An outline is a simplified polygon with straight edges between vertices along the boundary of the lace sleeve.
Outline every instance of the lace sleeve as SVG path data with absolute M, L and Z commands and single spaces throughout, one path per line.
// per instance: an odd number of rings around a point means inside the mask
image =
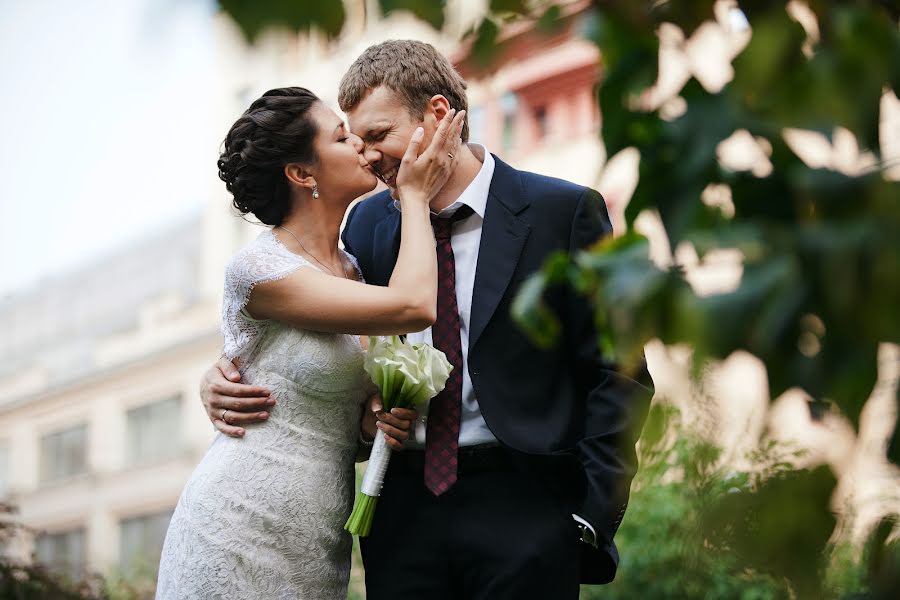
M 222 326 L 222 333 L 224 340 L 224 356 L 230 360 L 247 354 L 255 344 L 266 321 L 252 319 L 244 310 L 255 285 L 284 278 L 303 266 L 314 267 L 302 257 L 291 253 L 283 248 L 271 232 L 264 232 L 256 241 L 236 254 L 227 265 L 225 273 Z

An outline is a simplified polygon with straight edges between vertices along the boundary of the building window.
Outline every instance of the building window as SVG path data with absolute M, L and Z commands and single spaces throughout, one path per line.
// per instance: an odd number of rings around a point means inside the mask
M 142 574 L 155 574 L 158 568 L 158 564 L 169 523 L 173 514 L 170 510 L 160 513 L 156 513 L 123 520 L 121 524 L 121 547 L 120 552 L 121 566 L 130 573 L 138 572 Z
M 128 410 L 126 436 L 127 458 L 129 465 L 170 458 L 180 450 L 181 410 L 181 399 L 177 396 Z
M 502 117 L 502 146 L 504 154 L 512 151 L 515 143 L 515 136 L 516 114 L 518 107 L 518 97 L 513 93 L 506 93 L 500 99 L 500 106 Z
M 45 482 L 51 482 L 87 472 L 87 425 L 81 425 L 76 427 L 46 435 L 41 438 L 40 481 Z
M 66 576 L 73 580 L 81 580 L 85 574 L 86 560 L 86 538 L 84 529 L 77 529 L 65 532 L 39 535 L 36 539 L 35 556 L 37 561 L 53 570 Z

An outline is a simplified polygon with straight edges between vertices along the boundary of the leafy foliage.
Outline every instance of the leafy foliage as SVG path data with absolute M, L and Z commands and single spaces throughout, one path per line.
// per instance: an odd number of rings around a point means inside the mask
M 865 575 L 859 550 L 845 543 L 834 549 L 825 542 L 834 520 L 826 505 L 835 481 L 827 470 L 795 470 L 791 463 L 799 454 L 770 442 L 749 458 L 747 470 L 731 471 L 721 460 L 721 449 L 709 443 L 707 435 L 682 423 L 678 410 L 664 404 L 653 405 L 640 446 L 641 469 L 635 479 L 628 511 L 616 538 L 621 552 L 620 569 L 614 582 L 601 588 L 583 587 L 581 598 L 604 600 L 640 598 L 728 599 L 833 598 L 843 597 L 876 598 L 878 588 Z M 884 538 L 869 545 L 885 553 Z
M 444 13 L 446 4 L 445 0 L 378 0 L 384 16 L 398 10 L 403 10 L 411 12 L 418 17 L 437 29 L 442 29 L 445 17 Z
M 291 0 L 219 0 L 220 5 L 224 11 L 231 15 L 249 41 L 254 41 L 259 34 L 266 29 L 284 27 L 294 31 L 308 30 L 314 27 L 330 36 L 335 36 L 341 31 L 346 17 L 343 2 L 299 2 Z
M 292 31 L 302 31 L 316 29 L 331 37 L 337 36 L 342 30 L 346 17 L 344 3 L 337 0 L 327 1 L 264 0 L 219 0 L 220 7 L 233 18 L 249 41 L 253 42 L 261 32 L 270 28 L 287 28 Z M 379 0 L 379 5 L 382 15 L 387 15 L 397 11 L 410 11 L 438 30 L 444 26 L 446 0 Z
M 692 79 L 681 92 L 688 109 L 672 121 L 637 105 L 635 99 L 657 79 L 660 25 L 676 24 L 688 35 L 714 17 L 714 1 L 595 0 L 585 32 L 601 49 L 605 69 L 598 99 L 604 119 L 602 135 L 609 156 L 629 146 L 640 150 L 640 179 L 626 214 L 629 225 L 643 209 L 658 210 L 673 250 L 681 241 L 693 244 L 701 258 L 714 249 L 737 249 L 744 255 L 743 277 L 737 290 L 704 298 L 694 294 L 677 272 L 654 272 L 645 243 L 637 236 L 598 246 L 568 271 L 568 281 L 592 294 L 605 349 L 618 354 L 627 364 L 638 361 L 644 344 L 656 336 L 666 343 L 689 343 L 700 361 L 725 357 L 739 348 L 749 351 L 766 363 L 772 397 L 798 385 L 819 402 L 834 402 L 854 423 L 875 382 L 877 345 L 900 340 L 900 208 L 898 184 L 886 181 L 879 169 L 853 176 L 805 165 L 784 140 L 784 128 L 807 128 L 831 136 L 836 125 L 850 130 L 865 150 L 878 151 L 879 98 L 885 88 L 900 89 L 900 10 L 888 1 L 814 0 L 809 3 L 818 20 L 820 35 L 809 57 L 804 51 L 808 36 L 780 1 L 762 0 L 741 5 L 752 27 L 751 41 L 734 62 L 734 80 L 714 94 Z M 220 3 L 251 39 L 267 26 L 280 25 L 298 29 L 316 27 L 332 36 L 340 32 L 345 17 L 342 3 L 224 0 Z M 540 29 L 552 30 L 562 11 L 550 1 L 491 0 L 491 12 L 473 32 L 472 53 L 477 61 L 487 62 L 496 54 L 500 23 L 516 18 L 531 18 Z M 771 145 L 772 173 L 764 177 L 723 168 L 716 154 L 719 143 L 741 129 Z M 379 0 L 382 14 L 406 9 L 439 29 L 443 25 L 445 1 Z M 555 339 L 553 317 L 523 301 L 518 302 L 521 323 L 546 344 Z M 701 194 L 712 184 L 727 186 L 736 211 L 733 219 L 702 203 Z M 540 302 L 537 283 L 524 289 L 532 304 Z M 899 446 L 895 439 L 890 447 L 894 460 Z M 800 342 L 813 336 L 812 348 Z
M 673 250 L 682 242 L 692 243 L 701 258 L 713 249 L 737 249 L 743 256 L 743 278 L 735 291 L 707 296 L 695 295 L 676 271 L 662 272 L 650 262 L 647 243 L 636 235 L 600 245 L 575 260 L 567 281 L 589 294 L 596 308 L 604 348 L 629 365 L 639 361 L 644 344 L 656 336 L 667 344 L 686 343 L 694 348 L 696 360 L 720 359 L 743 348 L 765 362 L 772 398 L 792 387 L 802 387 L 815 401 L 835 404 L 855 423 L 875 383 L 878 343 L 900 341 L 900 204 L 900 186 L 883 178 L 880 167 L 854 176 L 806 165 L 790 148 L 783 135 L 784 128 L 805 128 L 831 135 L 836 126 L 848 128 L 866 150 L 878 151 L 879 99 L 884 89 L 900 84 L 900 36 L 894 10 L 868 3 L 823 0 L 813 3 L 822 36 L 808 58 L 803 51 L 807 35 L 780 2 L 746 3 L 753 37 L 734 63 L 735 79 L 723 89 L 713 94 L 692 78 L 680 93 L 687 107 L 682 115 L 667 121 L 655 110 L 642 109 L 636 99 L 657 79 L 659 40 L 654 31 L 664 22 L 677 24 L 689 36 L 701 22 L 713 19 L 713 2 L 645 2 L 599 1 L 588 33 L 602 50 L 606 69 L 598 96 L 604 120 L 602 136 L 609 155 L 631 146 L 640 150 L 640 179 L 625 215 L 630 224 L 642 210 L 658 210 Z M 740 129 L 771 145 L 772 172 L 765 176 L 724 168 L 717 154 L 718 145 Z M 521 302 L 519 320 L 542 342 L 552 338 L 552 320 Z M 701 201 L 702 193 L 711 185 L 726 186 L 736 210 L 731 219 Z M 533 287 L 526 292 L 538 303 L 539 295 Z
M 883 599 L 893 598 L 900 587 L 900 540 L 895 536 L 891 539 L 891 535 L 897 531 L 898 515 L 892 515 L 882 520 L 872 533 L 865 548 L 867 571 L 866 576 L 872 598 Z

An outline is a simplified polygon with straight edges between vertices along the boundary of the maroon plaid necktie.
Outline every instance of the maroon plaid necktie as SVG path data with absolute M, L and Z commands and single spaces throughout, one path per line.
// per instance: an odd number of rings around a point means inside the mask
M 437 497 L 456 483 L 458 462 L 457 453 L 460 428 L 463 374 L 463 359 L 460 334 L 460 326 L 455 283 L 455 262 L 451 241 L 451 228 L 453 223 L 469 216 L 473 211 L 469 206 L 463 206 L 449 218 L 432 218 L 436 242 L 438 274 L 437 319 L 432 328 L 433 346 L 443 352 L 453 367 L 443 391 L 431 400 L 426 433 L 425 464 L 424 481 L 427 488 Z

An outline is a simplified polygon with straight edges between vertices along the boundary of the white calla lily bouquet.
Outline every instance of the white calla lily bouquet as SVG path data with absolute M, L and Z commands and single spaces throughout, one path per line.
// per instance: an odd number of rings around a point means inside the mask
M 411 408 L 425 403 L 442 391 L 453 367 L 446 358 L 444 353 L 427 344 L 408 344 L 398 336 L 384 337 L 370 337 L 364 368 L 380 391 L 385 412 L 395 408 Z M 351 515 L 344 528 L 352 534 L 364 537 L 369 534 L 378 498 L 380 494 L 392 451 L 385 441 L 385 435 L 380 429 L 376 434 L 365 474 Z

